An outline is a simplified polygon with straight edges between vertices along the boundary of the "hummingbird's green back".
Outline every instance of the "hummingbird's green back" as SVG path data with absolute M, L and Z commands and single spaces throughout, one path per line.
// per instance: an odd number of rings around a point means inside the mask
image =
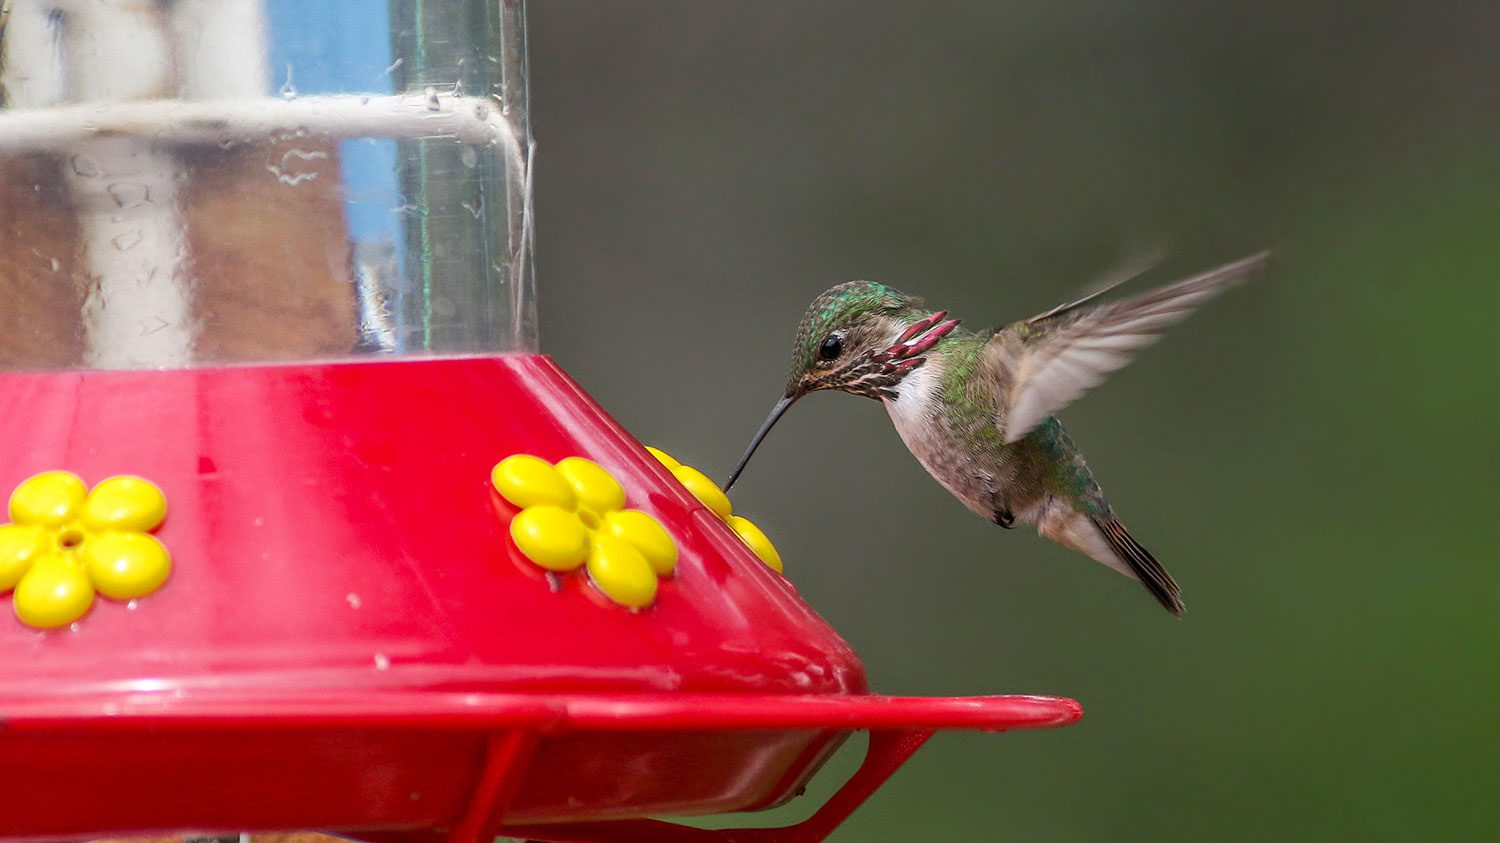
M 1006 445 L 1003 426 L 1005 390 L 998 388 L 996 373 L 987 371 L 985 348 L 991 338 L 966 332 L 946 338 L 935 350 L 941 362 L 941 410 L 944 421 L 970 452 L 1002 465 L 1006 474 L 1035 487 L 1038 493 L 1054 495 L 1072 501 L 1091 514 L 1108 512 L 1108 503 L 1077 447 L 1056 418 L 1050 416 L 1020 440 Z

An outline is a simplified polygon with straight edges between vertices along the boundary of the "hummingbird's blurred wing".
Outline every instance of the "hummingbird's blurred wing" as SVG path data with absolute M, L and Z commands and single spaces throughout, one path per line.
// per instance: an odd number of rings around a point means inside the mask
M 1137 351 L 1155 342 L 1159 336 L 1213 296 L 1265 266 L 1270 253 L 1261 253 L 1190 278 L 1119 301 L 1081 308 L 1092 296 L 1014 324 L 998 332 L 985 348 L 985 362 L 1009 395 L 1000 407 L 1006 443 L 1018 441 L 1043 421 L 1103 381 L 1111 373 L 1127 365 Z
M 1077 298 L 1059 305 L 1043 313 L 1031 318 L 1028 322 L 1035 323 L 1075 310 L 1123 285 L 1156 267 L 1166 258 L 1166 251 L 1161 248 L 1155 248 L 1150 251 L 1133 254 L 1121 263 L 1102 274 L 1085 287 L 1086 293 Z

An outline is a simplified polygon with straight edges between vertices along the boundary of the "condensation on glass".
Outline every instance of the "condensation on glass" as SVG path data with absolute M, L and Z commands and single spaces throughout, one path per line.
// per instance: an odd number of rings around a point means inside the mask
M 523 1 L 500 0 L 7 0 L 0 49 L 0 368 L 127 368 L 527 351 L 536 347 L 531 272 L 530 158 Z

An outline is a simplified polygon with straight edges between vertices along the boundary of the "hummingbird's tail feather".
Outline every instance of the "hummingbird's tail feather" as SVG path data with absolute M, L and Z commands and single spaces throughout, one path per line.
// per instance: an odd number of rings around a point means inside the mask
M 1140 581 L 1164 608 L 1180 618 L 1184 608 L 1177 584 L 1158 561 L 1136 541 L 1106 507 L 1099 515 L 1089 514 L 1071 503 L 1052 498 L 1039 512 L 1032 513 L 1027 520 L 1035 519 L 1040 534 L 1066 547 L 1083 553 L 1124 575 Z
M 1120 522 L 1111 515 L 1089 517 L 1116 556 L 1127 564 L 1131 572 L 1164 608 L 1171 612 L 1174 616 L 1181 617 L 1184 607 L 1178 586 L 1171 576 L 1152 554 L 1137 542 Z

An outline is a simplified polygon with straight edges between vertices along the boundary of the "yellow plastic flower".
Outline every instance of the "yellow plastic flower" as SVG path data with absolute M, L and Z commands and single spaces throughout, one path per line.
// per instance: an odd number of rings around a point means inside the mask
M 530 561 L 551 572 L 565 573 L 585 568 L 591 582 L 615 603 L 637 610 L 655 602 L 659 578 L 673 575 L 679 553 L 671 536 L 651 514 L 627 508 L 624 489 L 614 477 L 593 461 L 571 456 L 553 465 L 531 455 L 513 455 L 495 466 L 490 479 L 501 496 L 522 510 L 511 520 L 510 532 L 518 548 Z
M 659 449 L 646 445 L 647 451 L 666 467 L 690 493 L 720 518 L 749 546 L 764 563 L 779 573 L 783 572 L 783 564 L 778 552 L 767 536 L 753 523 L 747 519 L 733 514 L 732 506 L 725 492 L 703 473 L 694 468 L 683 464 Z
M 164 521 L 167 503 L 161 490 L 147 480 L 130 476 L 109 477 L 89 491 L 81 478 L 69 472 L 53 471 L 36 475 L 20 484 L 9 497 L 9 522 L 0 526 L 0 594 L 14 589 L 13 608 L 22 622 L 36 628 L 62 628 L 83 616 L 91 606 L 97 592 L 115 600 L 128 600 L 148 595 L 160 587 L 170 574 L 171 564 L 167 550 L 151 533 Z

